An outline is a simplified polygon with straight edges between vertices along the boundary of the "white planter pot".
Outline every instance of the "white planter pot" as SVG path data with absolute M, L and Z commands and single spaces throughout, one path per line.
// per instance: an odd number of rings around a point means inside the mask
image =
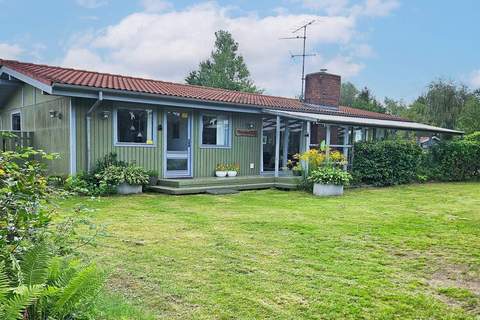
M 233 177 L 237 176 L 237 171 L 227 171 L 227 173 L 229 177 Z
M 313 194 L 317 196 L 338 196 L 343 195 L 343 185 L 323 184 L 319 184 L 315 183 L 313 189 Z
M 126 195 L 127 194 L 135 194 L 142 193 L 142 185 L 132 185 L 125 183 L 119 184 L 116 188 L 118 194 Z
M 215 174 L 217 177 L 226 177 L 227 175 L 227 171 L 216 171 Z

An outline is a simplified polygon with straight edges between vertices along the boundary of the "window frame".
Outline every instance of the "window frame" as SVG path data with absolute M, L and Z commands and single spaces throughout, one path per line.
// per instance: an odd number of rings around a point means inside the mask
M 153 148 L 157 147 L 157 112 L 152 108 L 122 106 L 114 108 L 113 117 L 112 116 L 113 126 L 112 124 L 113 130 L 113 138 L 114 146 L 119 147 L 136 147 Z M 147 111 L 151 111 L 152 131 L 152 139 L 153 143 L 151 144 L 146 143 L 126 142 L 122 142 L 118 141 L 118 110 Z
M 21 110 L 15 110 L 10 113 L 10 125 L 11 131 L 22 131 L 23 126 L 22 119 L 22 115 Z M 18 114 L 20 118 L 20 130 L 14 130 L 13 127 L 13 116 Z
M 202 112 L 201 114 L 200 112 L 199 123 L 199 144 L 200 148 L 205 149 L 231 149 L 232 147 L 232 135 L 233 127 L 232 118 L 231 114 L 220 112 Z M 226 145 L 208 144 L 203 144 L 203 120 L 204 116 L 216 117 L 221 116 L 226 116 L 228 120 L 229 124 L 228 132 L 227 143 Z

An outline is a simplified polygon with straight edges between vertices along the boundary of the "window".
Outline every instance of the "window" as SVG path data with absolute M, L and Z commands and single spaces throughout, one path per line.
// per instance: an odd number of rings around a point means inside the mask
M 230 120 L 228 116 L 224 115 L 202 115 L 201 120 L 201 142 L 202 146 L 219 147 L 230 147 Z
M 11 114 L 11 129 L 15 131 L 21 131 L 21 114 L 20 112 L 16 112 Z
M 153 110 L 124 109 L 118 109 L 116 113 L 116 142 L 120 144 L 142 144 L 153 145 L 153 129 L 154 125 L 153 120 Z

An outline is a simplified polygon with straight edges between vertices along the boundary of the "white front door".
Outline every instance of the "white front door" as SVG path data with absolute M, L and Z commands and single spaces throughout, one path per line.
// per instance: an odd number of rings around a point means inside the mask
M 164 119 L 164 150 L 165 158 L 164 165 L 165 177 L 169 178 L 186 177 L 192 177 L 191 140 L 191 135 L 192 117 L 190 112 L 186 111 L 181 111 L 173 110 L 165 112 Z

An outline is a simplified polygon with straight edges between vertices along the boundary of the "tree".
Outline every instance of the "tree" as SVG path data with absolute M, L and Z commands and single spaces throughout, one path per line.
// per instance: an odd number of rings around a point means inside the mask
M 344 106 L 353 106 L 354 103 L 356 98 L 359 93 L 359 91 L 352 82 L 346 82 L 341 84 L 341 89 L 340 104 Z
M 385 113 L 385 109 L 380 102 L 378 102 L 371 92 L 371 91 L 368 87 L 364 87 L 362 90 L 358 90 L 355 85 L 350 82 L 345 82 L 341 87 L 340 104 L 342 105 L 370 111 Z
M 403 101 L 399 101 L 385 97 L 384 101 L 384 105 L 386 112 L 386 113 L 394 115 L 403 117 L 405 114 L 407 110 L 407 106 L 406 105 Z
M 434 125 L 452 129 L 456 128 L 458 119 L 470 95 L 467 88 L 463 85 L 458 86 L 453 82 L 440 79 L 436 81 L 431 82 L 425 95 L 425 99 L 428 113 L 431 118 Z
M 472 133 L 476 131 L 480 131 L 480 98 L 475 95 L 471 95 L 467 101 L 458 119 L 458 128 L 464 131 L 468 134 L 468 133 Z
M 250 73 L 246 65 L 242 56 L 238 54 L 238 50 L 239 46 L 230 33 L 224 30 L 220 30 L 214 33 L 216 37 L 214 49 L 211 54 L 211 58 L 201 62 L 198 69 L 189 73 L 185 80 L 188 84 L 213 87 L 246 92 L 259 93 L 264 92 L 256 86 L 250 78 Z

